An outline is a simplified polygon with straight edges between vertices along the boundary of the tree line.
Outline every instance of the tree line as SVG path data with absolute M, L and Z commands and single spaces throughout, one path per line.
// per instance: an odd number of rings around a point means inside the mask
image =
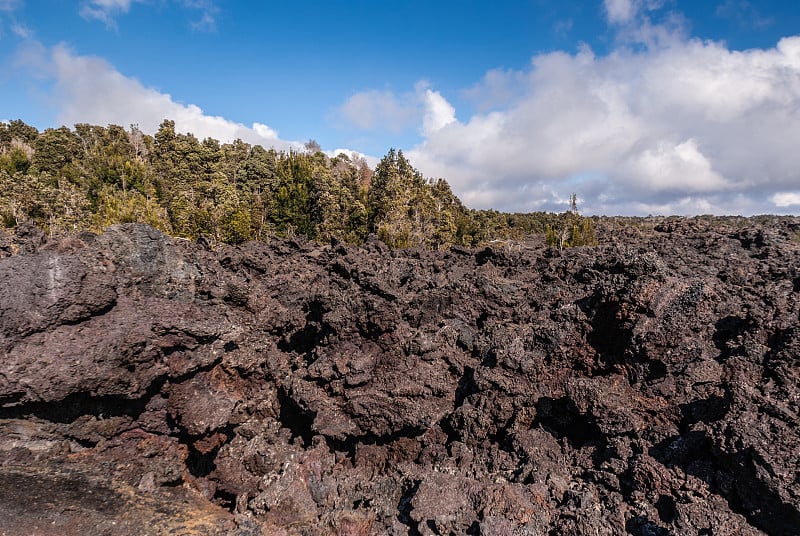
M 425 179 L 400 151 L 390 150 L 372 170 L 364 159 L 341 154 L 330 158 L 311 140 L 303 150 L 277 151 L 237 140 L 229 144 L 176 132 L 174 121 L 164 120 L 155 135 L 146 135 L 134 125 L 127 129 L 113 124 L 106 127 L 84 124 L 40 131 L 19 120 L 0 123 L 0 226 L 11 228 L 27 221 L 51 234 L 88 230 L 98 232 L 115 223 L 143 222 L 174 236 L 193 238 L 203 235 L 209 240 L 235 244 L 272 236 L 299 237 L 324 242 L 335 240 L 360 244 L 372 232 L 393 248 L 418 247 L 437 249 L 458 245 L 473 247 L 494 239 L 513 239 L 532 234 L 562 235 L 567 226 L 571 237 L 558 245 L 590 244 L 593 240 L 590 218 L 580 218 L 573 209 L 561 215 L 548 213 L 513 214 L 465 208 L 444 179 Z

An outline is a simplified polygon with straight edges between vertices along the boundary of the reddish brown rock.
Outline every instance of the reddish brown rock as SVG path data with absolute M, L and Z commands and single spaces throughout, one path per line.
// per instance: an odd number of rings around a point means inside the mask
M 391 251 L 374 238 L 361 248 L 278 240 L 209 250 L 140 225 L 116 225 L 103 234 L 50 240 L 30 227 L 0 237 L 0 526 L 8 534 L 149 534 L 422 535 L 436 534 L 793 535 L 800 523 L 797 446 L 800 442 L 800 221 L 793 219 L 699 219 L 639 220 L 634 227 L 603 219 L 597 225 L 601 246 L 556 252 L 533 240 L 513 248 L 453 249 L 447 252 Z

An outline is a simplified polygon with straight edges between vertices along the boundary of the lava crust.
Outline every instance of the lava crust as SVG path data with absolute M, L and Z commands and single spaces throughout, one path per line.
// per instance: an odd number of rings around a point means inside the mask
M 361 247 L 281 240 L 208 249 L 137 224 L 112 226 L 104 234 L 50 239 L 25 226 L 0 238 L 0 529 L 2 535 L 115 535 L 119 534 L 360 535 L 798 535 L 800 525 L 800 220 L 791 218 L 731 219 L 642 219 L 637 226 L 598 222 L 599 247 L 556 250 L 535 239 L 478 249 L 392 251 L 374 238 Z

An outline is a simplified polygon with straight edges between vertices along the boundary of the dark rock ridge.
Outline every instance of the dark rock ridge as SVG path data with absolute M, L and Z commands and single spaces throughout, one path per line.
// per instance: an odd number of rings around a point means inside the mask
M 660 220 L 627 227 L 600 224 L 600 246 L 556 252 L 537 242 L 499 243 L 481 250 L 391 251 L 375 239 L 362 248 L 275 240 L 210 250 L 139 225 L 116 225 L 103 233 L 50 241 L 30 227 L 0 237 L 0 531 L 4 535 L 138 534 L 471 535 L 800 535 L 800 219 L 757 220 Z

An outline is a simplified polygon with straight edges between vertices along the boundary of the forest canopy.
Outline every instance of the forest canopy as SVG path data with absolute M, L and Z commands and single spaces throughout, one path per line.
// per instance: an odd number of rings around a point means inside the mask
M 335 240 L 359 244 L 373 233 L 393 248 L 418 247 L 437 249 L 458 245 L 473 247 L 494 239 L 520 238 L 530 234 L 554 234 L 556 228 L 572 234 L 557 245 L 591 244 L 594 240 L 590 219 L 578 216 L 574 205 L 562 215 L 548 213 L 512 214 L 466 208 L 443 179 L 425 179 L 399 150 L 390 149 L 373 171 L 364 159 L 341 154 L 330 158 L 312 139 L 303 150 L 278 151 L 243 142 L 223 143 L 176 132 L 174 121 L 164 120 L 153 137 L 132 127 L 83 125 L 40 131 L 19 120 L 0 123 L 0 226 L 10 228 L 29 222 L 51 234 L 91 231 L 99 232 L 113 223 L 143 222 L 174 236 L 232 243 L 264 239 L 269 236 L 298 237 L 325 242 Z

